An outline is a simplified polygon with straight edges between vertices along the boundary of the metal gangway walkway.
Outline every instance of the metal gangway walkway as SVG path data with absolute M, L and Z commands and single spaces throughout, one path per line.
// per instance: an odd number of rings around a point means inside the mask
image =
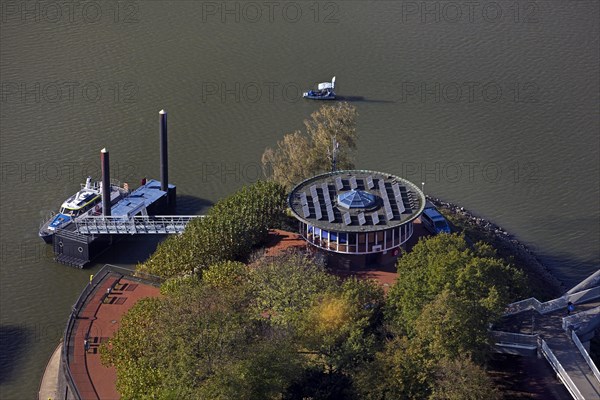
M 579 400 L 600 399 L 600 372 L 582 343 L 590 340 L 600 325 L 600 268 L 587 279 L 557 299 L 542 303 L 533 298 L 514 303 L 509 306 L 503 318 L 491 333 L 498 351 L 513 354 L 523 354 L 535 349 L 546 358 L 574 399 Z M 571 313 L 565 312 L 570 301 L 575 307 L 575 311 Z
M 81 218 L 75 220 L 75 231 L 80 234 L 87 235 L 116 234 L 179 234 L 183 232 L 191 220 L 204 217 L 203 215 L 185 216 L 150 216 L 138 215 L 128 218 L 121 216 L 88 216 Z

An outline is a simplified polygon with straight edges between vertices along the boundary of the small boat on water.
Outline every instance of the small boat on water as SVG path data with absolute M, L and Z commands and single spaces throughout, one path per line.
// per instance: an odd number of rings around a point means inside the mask
M 303 97 L 308 99 L 323 100 L 332 100 L 336 98 L 336 95 L 334 91 L 335 85 L 335 75 L 330 82 L 324 82 L 318 84 L 317 90 L 311 90 L 303 93 Z
M 102 187 L 101 182 L 92 182 L 92 178 L 88 177 L 85 184 L 81 184 L 81 189 L 62 203 L 59 213 L 54 215 L 40 226 L 39 235 L 46 243 L 52 243 L 53 236 L 57 229 L 63 228 L 75 219 L 85 214 L 95 213 L 99 213 L 101 209 L 101 201 Z M 127 189 L 121 188 L 117 185 L 111 185 L 111 202 L 119 199 L 127 193 Z

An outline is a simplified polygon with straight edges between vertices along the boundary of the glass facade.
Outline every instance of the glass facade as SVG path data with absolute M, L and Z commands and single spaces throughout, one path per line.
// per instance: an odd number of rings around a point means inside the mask
M 304 239 L 315 246 L 323 249 L 329 251 L 346 254 L 369 254 L 392 250 L 398 247 L 407 241 L 413 235 L 413 223 L 409 222 L 402 225 L 378 231 L 368 232 L 344 232 L 328 231 L 300 221 L 300 232 Z

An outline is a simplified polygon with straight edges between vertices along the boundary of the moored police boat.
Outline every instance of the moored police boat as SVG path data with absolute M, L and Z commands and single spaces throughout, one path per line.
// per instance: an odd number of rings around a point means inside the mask
M 39 235 L 46 243 L 52 243 L 53 237 L 57 229 L 63 228 L 75 219 L 83 215 L 99 213 L 101 209 L 101 204 L 102 186 L 101 182 L 93 182 L 91 177 L 88 177 L 85 184 L 81 184 L 81 189 L 62 203 L 61 207 L 59 212 L 51 217 L 40 226 Z M 117 201 L 128 194 L 128 188 L 122 188 L 116 183 L 111 185 L 111 202 Z

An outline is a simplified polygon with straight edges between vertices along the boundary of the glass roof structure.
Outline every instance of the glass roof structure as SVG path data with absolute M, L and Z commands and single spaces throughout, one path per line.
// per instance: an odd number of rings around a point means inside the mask
M 376 204 L 376 199 L 375 195 L 369 193 L 361 190 L 352 190 L 342 193 L 337 196 L 338 205 L 347 209 L 366 209 L 374 207 Z

